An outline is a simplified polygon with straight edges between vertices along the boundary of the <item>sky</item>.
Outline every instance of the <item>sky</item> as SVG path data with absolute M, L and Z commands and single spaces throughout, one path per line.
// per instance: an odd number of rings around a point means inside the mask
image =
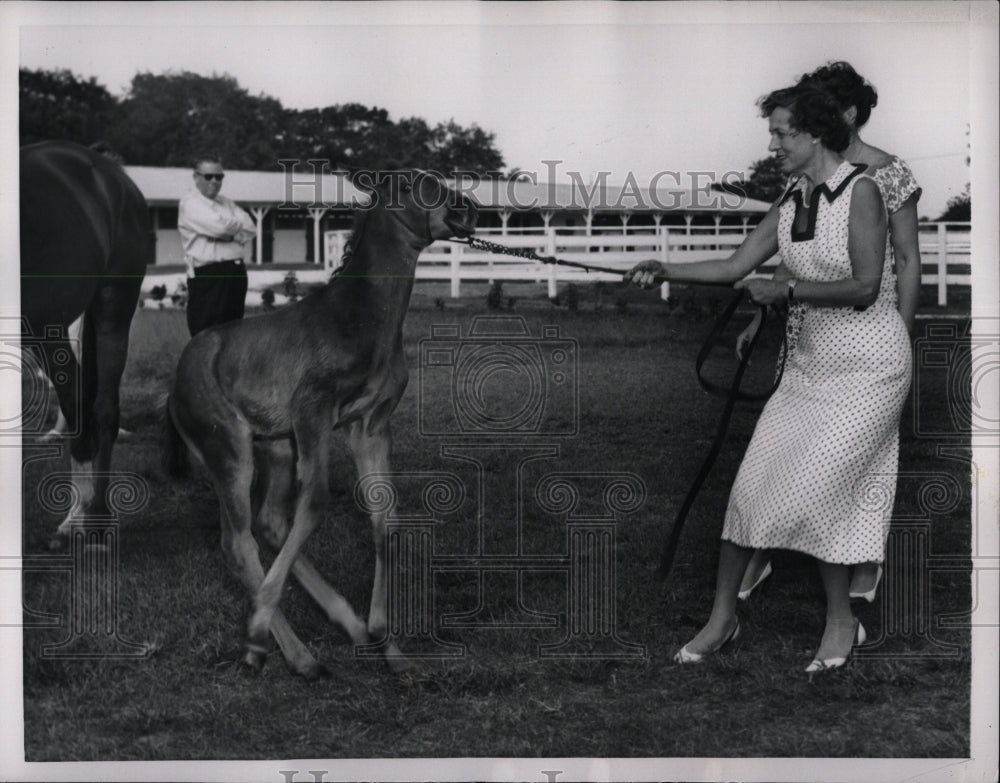
M 918 212 L 934 219 L 970 179 L 967 159 L 972 108 L 968 3 L 559 3 L 521 4 L 456 2 L 366 4 L 313 3 L 281 5 L 246 3 L 180 5 L 85 4 L 32 4 L 18 35 L 18 64 L 32 69 L 68 68 L 81 77 L 92 77 L 121 97 L 137 72 L 191 71 L 205 75 L 229 74 L 251 93 L 268 95 L 298 109 L 353 102 L 385 108 L 394 120 L 417 115 L 434 124 L 452 119 L 464 126 L 475 124 L 492 133 L 507 165 L 537 173 L 539 181 L 606 176 L 609 183 L 648 182 L 662 172 L 679 172 L 682 186 L 698 172 L 739 172 L 768 155 L 766 121 L 758 116 L 755 100 L 831 59 L 849 60 L 879 91 L 879 104 L 861 137 L 909 162 L 924 190 Z

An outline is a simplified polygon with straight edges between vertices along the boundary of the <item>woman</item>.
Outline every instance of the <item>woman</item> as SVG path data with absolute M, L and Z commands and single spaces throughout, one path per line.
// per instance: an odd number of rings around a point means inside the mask
M 862 141 L 858 132 L 867 122 L 873 109 L 877 104 L 877 92 L 848 62 L 839 61 L 829 63 L 800 78 L 798 83 L 815 85 L 829 92 L 836 101 L 850 129 L 850 143 L 842 154 L 848 162 L 866 165 L 866 171 L 878 185 L 888 212 L 892 256 L 897 279 L 898 308 L 909 333 L 913 331 L 921 281 L 921 260 L 919 246 L 917 204 L 921 191 L 910 169 L 901 159 Z M 859 564 L 853 571 L 849 596 L 873 602 L 882 574 L 880 556 L 877 561 Z M 739 598 L 746 599 L 772 572 L 769 553 L 762 551 L 754 553 L 741 584 Z M 787 342 L 790 351 L 794 346 L 801 321 L 802 307 L 792 307 L 789 311 Z M 738 346 L 743 346 L 756 327 L 760 314 L 739 339 Z M 775 275 L 784 275 L 780 266 Z M 888 523 L 883 534 L 887 539 Z
M 723 530 L 715 597 L 707 625 L 674 656 L 679 664 L 699 662 L 740 633 L 735 608 L 741 580 L 754 549 L 788 548 L 817 557 L 827 599 L 826 628 L 808 672 L 841 667 L 865 633 L 852 613 L 849 595 L 849 566 L 881 558 L 886 511 L 863 503 L 871 477 L 890 478 L 894 490 L 897 464 L 899 418 L 911 378 L 911 355 L 906 326 L 896 307 L 895 283 L 888 248 L 886 212 L 876 183 L 841 155 L 850 144 L 850 132 L 832 96 L 816 86 L 805 84 L 772 93 L 761 101 L 762 116 L 768 117 L 772 151 L 795 184 L 729 259 L 688 264 L 641 263 L 629 273 L 638 285 L 650 286 L 659 278 L 674 282 L 715 282 L 733 280 L 758 304 L 806 303 L 799 343 L 788 359 L 782 381 L 762 413 L 732 489 Z M 780 250 L 786 273 L 775 279 L 741 279 Z

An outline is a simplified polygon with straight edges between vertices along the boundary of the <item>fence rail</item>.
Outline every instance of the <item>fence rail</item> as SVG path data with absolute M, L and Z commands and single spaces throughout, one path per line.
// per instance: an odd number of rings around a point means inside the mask
M 661 226 L 628 229 L 592 229 L 591 233 L 562 227 L 552 227 L 500 234 L 488 231 L 480 232 L 513 249 L 529 249 L 542 256 L 549 256 L 626 271 L 639 261 L 651 258 L 678 263 L 694 262 L 728 255 L 738 247 L 749 229 L 737 227 L 694 227 L 684 228 Z M 451 297 L 460 297 L 462 283 L 470 281 L 507 281 L 546 283 L 549 296 L 555 296 L 559 283 L 609 281 L 621 279 L 616 275 L 553 265 L 473 249 L 458 243 L 436 242 L 421 254 L 416 271 L 416 280 L 449 281 Z M 919 227 L 923 285 L 936 285 L 938 305 L 947 305 L 948 286 L 971 286 L 971 235 L 969 223 L 923 223 Z M 338 267 L 348 232 L 332 231 L 325 234 L 325 260 L 327 272 Z M 767 275 L 777 264 L 776 256 L 754 273 Z M 664 285 L 663 296 L 669 289 Z

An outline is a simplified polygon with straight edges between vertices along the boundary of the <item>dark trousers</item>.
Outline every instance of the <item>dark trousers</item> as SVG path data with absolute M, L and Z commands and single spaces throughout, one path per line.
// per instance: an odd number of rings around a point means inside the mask
M 248 289 L 248 280 L 245 267 L 242 262 L 232 261 L 221 261 L 198 267 L 194 270 L 195 276 L 188 280 L 187 322 L 191 336 L 211 326 L 242 318 L 244 314 L 246 293 Z

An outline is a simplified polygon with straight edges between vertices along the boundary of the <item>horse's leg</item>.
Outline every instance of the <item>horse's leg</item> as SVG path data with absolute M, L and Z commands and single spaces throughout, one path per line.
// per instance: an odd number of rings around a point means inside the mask
M 291 498 L 295 467 L 293 448 L 290 440 L 262 441 L 255 444 L 255 461 L 258 467 L 255 485 L 255 529 L 268 545 L 276 551 L 281 549 L 288 536 L 288 517 L 291 510 Z M 340 625 L 357 645 L 367 643 L 368 637 L 364 622 L 357 616 L 347 600 L 328 583 L 301 552 L 292 565 L 292 573 L 323 610 L 332 622 Z
M 50 549 L 62 548 L 69 533 L 70 525 L 92 511 L 98 494 L 90 467 L 95 451 L 90 410 L 92 406 L 95 389 L 93 376 L 87 373 L 84 364 L 77 362 L 77 355 L 87 356 L 87 346 L 77 350 L 67 339 L 48 337 L 41 345 L 52 384 L 56 391 L 60 410 L 65 419 L 67 431 L 70 435 L 70 463 L 73 488 L 71 494 L 72 502 L 67 514 L 49 543 Z
M 233 433 L 221 427 L 211 435 L 212 441 L 199 445 L 188 435 L 181 423 L 184 419 L 183 410 L 174 402 L 175 422 L 182 437 L 211 475 L 220 504 L 221 540 L 224 559 L 231 571 L 252 596 L 256 594 L 264 578 L 264 570 L 260 560 L 258 547 L 251 530 L 251 489 L 253 474 L 253 457 L 249 432 Z M 272 618 L 270 630 L 291 670 L 312 680 L 323 671 L 315 659 L 295 633 L 281 612 L 277 610 Z M 263 643 L 247 651 L 244 662 L 257 670 L 263 666 L 266 647 Z
M 56 534 L 67 535 L 71 524 L 83 513 L 106 514 L 106 490 L 109 483 L 112 450 L 118 433 L 120 413 L 120 384 L 127 357 L 130 326 L 138 294 L 139 281 L 128 281 L 127 286 L 109 285 L 98 289 L 84 317 L 82 340 L 82 377 L 81 424 L 78 437 L 71 442 L 71 462 L 75 485 L 82 490 L 80 498 L 86 498 L 59 526 Z
M 303 546 L 327 510 L 329 499 L 328 476 L 330 434 L 331 430 L 329 418 L 317 405 L 293 399 L 294 419 L 292 425 L 298 453 L 296 468 L 299 487 L 292 527 L 256 594 L 253 613 L 248 624 L 248 649 L 253 653 L 265 641 L 289 574 Z
M 67 328 L 68 341 L 77 365 L 81 364 L 80 342 L 82 337 L 83 317 L 82 315 Z M 43 441 L 49 441 L 60 437 L 70 432 L 69 424 L 57 397 L 57 419 L 51 430 L 43 436 Z

